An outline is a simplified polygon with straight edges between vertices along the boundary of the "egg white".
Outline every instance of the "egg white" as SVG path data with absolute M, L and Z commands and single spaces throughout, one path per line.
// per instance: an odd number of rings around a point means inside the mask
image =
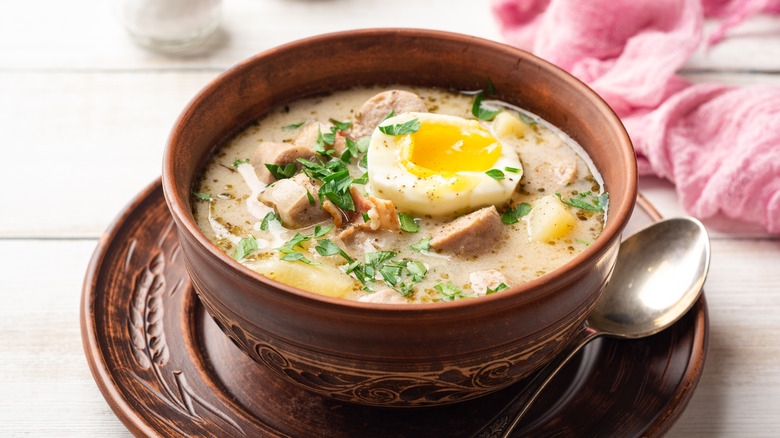
M 502 144 L 478 121 L 447 115 L 410 112 L 393 117 L 381 122 L 380 127 L 404 123 L 417 118 L 425 129 L 426 124 L 442 124 L 456 127 L 466 134 L 474 134 L 494 139 L 501 151 L 490 167 L 476 171 L 462 169 L 468 166 L 469 157 L 465 156 L 451 168 L 430 171 L 423 177 L 411 173 L 408 168 L 416 166 L 409 161 L 410 135 L 390 135 L 382 133 L 378 127 L 372 134 L 367 154 L 368 189 L 373 196 L 391 200 L 399 211 L 417 215 L 444 216 L 469 212 L 490 205 L 502 205 L 508 201 L 522 176 L 522 166 L 517 153 L 513 148 Z M 484 173 L 491 169 L 496 169 L 504 172 L 504 179 L 498 180 Z M 509 172 L 506 168 L 520 169 L 517 173 Z M 415 144 L 413 148 L 423 148 L 425 144 Z

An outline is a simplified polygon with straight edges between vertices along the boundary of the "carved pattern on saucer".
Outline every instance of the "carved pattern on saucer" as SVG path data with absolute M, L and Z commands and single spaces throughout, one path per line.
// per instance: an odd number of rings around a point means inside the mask
M 166 339 L 164 322 L 165 310 L 163 305 L 168 284 L 173 284 L 167 294 L 173 295 L 182 288 L 188 281 L 180 275 L 176 276 L 166 273 L 166 255 L 173 264 L 180 250 L 172 220 L 164 230 L 149 260 L 132 278 L 132 290 L 127 309 L 127 327 L 128 345 L 137 366 L 136 370 L 125 370 L 129 375 L 158 400 L 189 420 L 200 423 L 207 423 L 211 421 L 199 414 L 196 405 L 219 418 L 242 435 L 246 435 L 240 425 L 227 414 L 196 393 L 188 382 L 185 373 L 177 368 L 169 370 L 170 352 Z M 125 258 L 125 271 L 129 269 L 136 254 L 136 241 L 132 240 L 129 245 Z M 168 419 L 155 415 L 160 420 L 175 430 L 179 429 Z M 168 239 L 173 234 L 172 244 L 167 255 L 166 247 L 163 243 Z M 175 387 L 169 383 L 171 375 Z M 150 413 L 155 414 L 154 410 L 150 408 Z

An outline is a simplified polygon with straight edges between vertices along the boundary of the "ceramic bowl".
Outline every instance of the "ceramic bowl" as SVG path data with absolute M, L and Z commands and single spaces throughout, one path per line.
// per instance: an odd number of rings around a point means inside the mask
M 174 126 L 164 155 L 163 184 L 167 204 L 175 221 L 186 266 L 197 295 L 224 332 L 249 356 L 281 377 L 326 397 L 365 405 L 413 407 L 445 404 L 478 397 L 509 385 L 528 375 L 556 354 L 573 331 L 583 323 L 609 277 L 615 263 L 622 231 L 629 218 L 636 200 L 636 162 L 632 145 L 619 119 L 600 97 L 566 72 L 523 51 L 498 43 L 464 35 L 424 30 L 400 29 L 370 29 L 323 35 L 283 45 L 245 60 L 210 82 L 184 110 Z M 214 149 L 250 122 L 276 106 L 305 96 L 366 84 L 406 84 L 465 90 L 485 89 L 492 82 L 497 98 L 534 112 L 563 130 L 583 146 L 601 173 L 610 196 L 607 222 L 599 239 L 564 266 L 536 280 L 483 298 L 440 303 L 405 305 L 363 303 L 321 296 L 273 281 L 242 266 L 220 250 L 199 231 L 191 213 L 191 193 L 196 176 Z

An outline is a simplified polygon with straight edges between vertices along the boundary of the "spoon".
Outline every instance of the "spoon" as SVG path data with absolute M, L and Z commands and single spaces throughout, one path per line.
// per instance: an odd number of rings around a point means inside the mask
M 646 337 L 657 333 L 672 325 L 688 311 L 698 299 L 708 271 L 710 258 L 710 245 L 706 230 L 700 222 L 691 218 L 672 218 L 657 222 L 631 236 L 621 244 L 617 261 L 609 281 L 583 326 L 566 344 L 561 352 L 537 372 L 527 385 L 495 418 L 474 434 L 473 438 L 507 438 L 537 397 L 563 366 L 587 343 L 600 336 L 629 339 Z

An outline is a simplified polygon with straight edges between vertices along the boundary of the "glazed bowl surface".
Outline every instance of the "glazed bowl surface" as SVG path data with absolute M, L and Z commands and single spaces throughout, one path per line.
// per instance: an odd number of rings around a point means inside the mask
M 186 107 L 173 127 L 164 155 L 163 184 L 166 200 L 177 227 L 184 259 L 196 294 L 223 331 L 249 356 L 281 377 L 316 393 L 342 401 L 378 406 L 409 407 L 445 404 L 478 397 L 510 385 L 537 369 L 558 352 L 574 330 L 584 322 L 610 275 L 617 256 L 622 231 L 628 221 L 636 200 L 636 160 L 630 140 L 617 116 L 597 94 L 561 69 L 516 48 L 469 36 L 436 31 L 408 29 L 367 29 L 330 34 L 301 40 L 259 54 L 236 65 L 209 83 Z M 582 253 L 558 269 L 531 282 L 485 297 L 441 303 L 403 305 L 364 303 L 317 295 L 271 280 L 239 264 L 212 244 L 198 229 L 191 213 L 191 193 L 198 174 L 215 148 L 270 109 L 301 98 L 360 85 L 416 85 L 458 90 L 486 89 L 491 83 L 497 98 L 535 113 L 564 131 L 585 149 L 603 178 L 610 200 L 603 234 Z

